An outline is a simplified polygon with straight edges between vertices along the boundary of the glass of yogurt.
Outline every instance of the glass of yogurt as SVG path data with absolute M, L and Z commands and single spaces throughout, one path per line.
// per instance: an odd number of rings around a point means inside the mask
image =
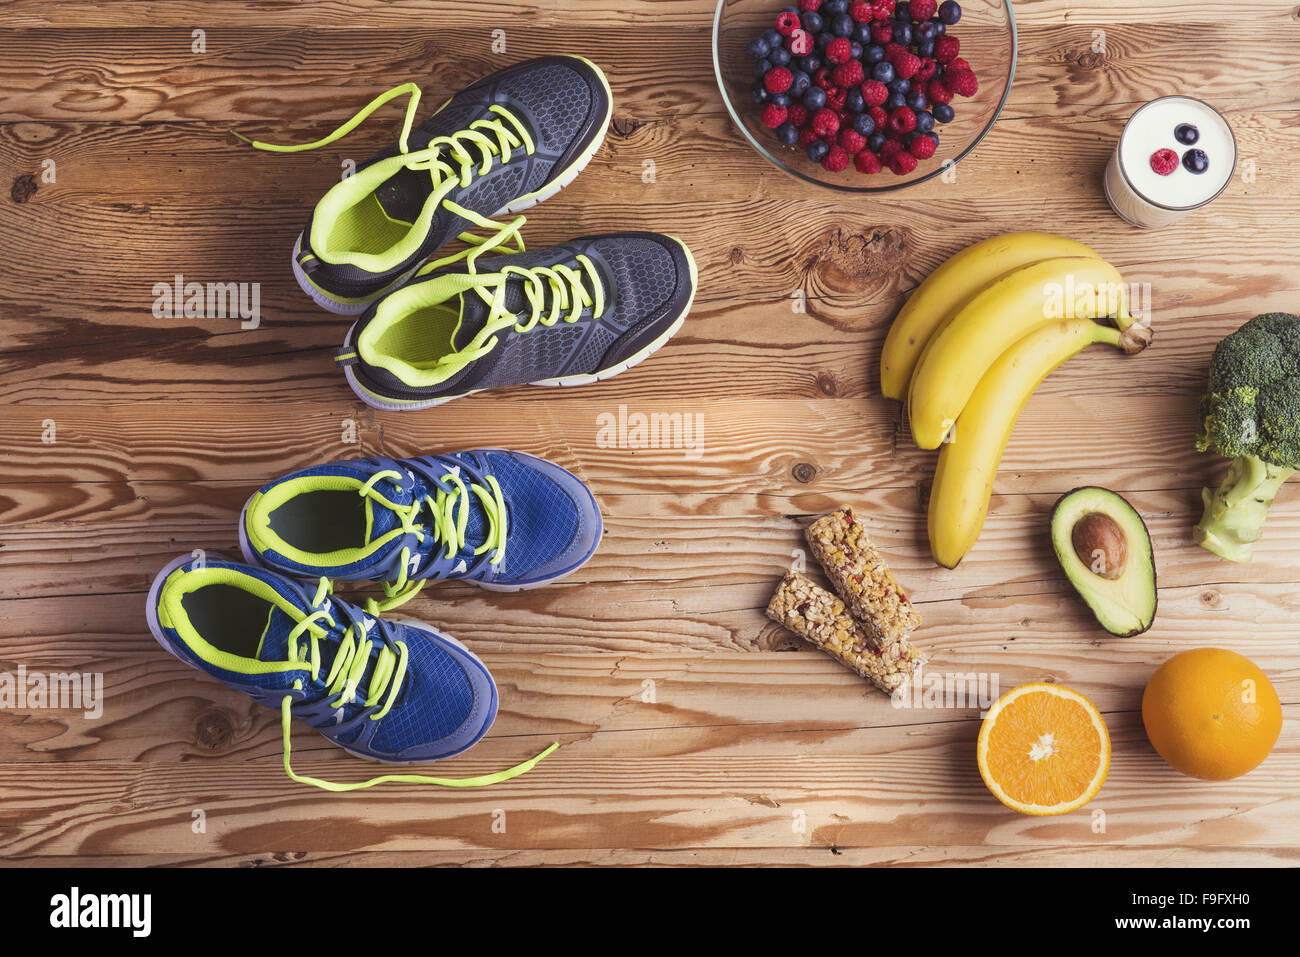
M 1237 141 L 1228 123 L 1218 111 L 1198 99 L 1174 94 L 1154 100 L 1139 108 L 1126 124 L 1115 151 L 1108 164 L 1104 180 L 1108 200 L 1119 217 L 1140 228 L 1164 227 L 1209 204 L 1225 190 L 1233 178 L 1237 162 Z

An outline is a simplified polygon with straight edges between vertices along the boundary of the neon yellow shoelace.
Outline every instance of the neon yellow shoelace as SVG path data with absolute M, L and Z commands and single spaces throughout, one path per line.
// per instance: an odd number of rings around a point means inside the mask
M 524 774 L 559 747 L 557 741 L 534 757 L 509 769 L 471 778 L 455 779 L 403 773 L 381 775 L 362 782 L 339 783 L 299 774 L 291 768 L 291 695 L 285 695 L 281 702 L 283 763 L 286 774 L 292 780 L 337 793 L 365 789 L 386 782 L 416 783 L 459 788 L 489 786 Z M 367 627 L 355 622 L 345 633 L 326 679 L 327 693 L 337 697 L 328 704 L 336 709 L 354 701 L 375 643 L 367 637 Z M 400 690 L 407 668 L 407 646 L 398 640 L 396 654 L 385 644 L 379 650 L 363 706 L 370 709 L 384 697 L 384 705 L 368 719 L 377 721 L 389 713 Z M 289 660 L 309 664 L 312 681 L 319 677 L 321 662 L 319 639 L 313 633 L 300 648 L 299 639 L 316 623 L 335 624 L 328 606 L 319 607 L 332 588 L 329 580 L 322 578 L 312 603 L 316 609 L 295 625 L 287 635 Z M 301 690 L 302 682 L 299 678 L 294 687 Z
M 467 187 L 475 174 L 486 175 L 498 158 L 502 164 L 510 162 L 513 150 L 522 149 L 526 155 L 533 155 L 536 147 L 525 125 L 508 109 L 498 104 L 488 107 L 494 118 L 471 121 L 468 128 L 446 136 L 433 137 L 423 149 L 411 151 L 408 144 L 421 94 L 419 86 L 409 81 L 380 94 L 340 127 L 320 140 L 308 144 L 280 145 L 254 140 L 234 130 L 229 132 L 257 149 L 277 153 L 292 153 L 318 149 L 340 140 L 355 129 L 380 107 L 404 93 L 408 99 L 399 145 L 405 167 L 414 170 L 427 170 L 433 179 L 433 191 L 427 202 L 441 205 L 480 227 L 495 230 L 501 225 L 448 199 L 447 194 L 457 186 Z M 501 232 L 513 232 L 518 252 L 524 249 L 517 225 L 523 222 L 522 216 L 514 226 Z M 459 238 L 476 248 L 486 241 L 465 232 Z M 439 262 L 444 265 L 469 256 L 467 250 Z
M 435 542 L 443 543 L 448 560 L 465 548 L 471 491 L 477 496 L 487 518 L 488 530 L 486 538 L 472 553 L 476 556 L 494 548 L 490 564 L 497 566 L 505 559 L 508 530 L 507 510 L 502 491 L 495 477 L 487 474 L 487 488 L 472 483 L 467 487 L 456 472 L 448 471 L 441 478 L 455 486 L 451 493 L 439 487 L 435 494 L 407 505 L 396 504 L 375 489 L 376 484 L 383 479 L 400 482 L 404 475 L 394 470 L 384 470 L 373 475 L 359 491 L 363 498 L 371 497 L 397 514 L 403 532 L 414 534 L 419 543 L 430 533 Z M 423 580 L 415 582 L 408 580 L 412 552 L 405 546 L 401 552 L 401 569 L 397 581 L 383 585 L 387 599 L 381 603 L 370 598 L 366 610 L 375 615 L 397 607 L 413 598 L 425 584 Z M 432 518 L 431 528 L 416 521 L 420 513 L 426 507 Z

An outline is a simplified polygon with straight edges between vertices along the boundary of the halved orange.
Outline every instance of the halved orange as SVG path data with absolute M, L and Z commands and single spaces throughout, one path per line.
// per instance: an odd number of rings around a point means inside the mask
M 985 717 L 978 739 L 977 756 L 980 773 L 987 787 L 1004 805 L 1024 814 L 1047 816 L 1067 813 L 1085 805 L 1098 793 L 1109 771 L 1111 748 L 1108 732 L 1100 713 L 1086 697 L 1071 689 L 1050 683 L 1031 683 L 1016 688 L 1001 697 Z

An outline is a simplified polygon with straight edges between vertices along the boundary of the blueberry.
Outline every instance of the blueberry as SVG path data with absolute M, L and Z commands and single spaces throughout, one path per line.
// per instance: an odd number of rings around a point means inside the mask
M 924 109 L 924 105 L 920 108 L 913 107 L 917 112 L 917 130 L 923 133 L 931 132 L 934 128 L 935 124 L 935 116 L 928 110 Z
M 905 95 L 911 92 L 911 85 L 910 80 L 895 76 L 893 80 L 886 84 L 890 92 L 895 93 L 900 93 Z
M 768 72 L 774 68 L 774 64 L 769 59 L 763 59 L 755 62 L 753 69 L 753 75 L 755 79 L 761 80 Z
M 808 89 L 804 95 L 802 101 L 804 106 L 810 110 L 817 110 L 823 108 L 826 104 L 827 99 L 826 92 L 819 87 L 813 86 Z
M 925 134 L 934 143 L 937 149 L 940 142 L 940 139 L 938 133 L 932 131 Z
M 772 94 L 769 98 L 769 102 L 775 105 L 783 107 L 789 107 L 791 100 L 788 93 L 778 93 L 776 94 Z
M 919 112 L 924 110 L 928 103 L 928 97 L 925 91 L 921 90 L 915 90 L 907 95 L 906 104 L 914 111 Z
M 751 56 L 756 59 L 762 59 L 767 57 L 770 50 L 770 46 L 764 38 L 760 36 L 753 39 L 749 44 L 748 51 Z
M 887 112 L 892 112 L 906 104 L 906 98 L 904 94 L 900 93 L 892 93 L 885 102 L 884 107 Z
M 946 0 L 938 7 L 938 16 L 943 23 L 951 25 L 959 22 L 962 16 L 962 10 L 959 4 L 953 0 Z
M 857 23 L 850 38 L 865 45 L 871 42 L 870 27 L 869 23 Z
M 800 12 L 798 7 L 793 5 L 789 5 L 782 7 L 780 12 L 785 13 L 793 13 L 797 15 Z
M 801 70 L 810 74 L 814 73 L 822 66 L 822 62 L 820 58 L 810 54 L 799 58 L 798 65 Z
M 835 15 L 847 13 L 849 8 L 849 0 L 827 0 L 823 4 L 820 11 L 825 15 Z
M 860 42 L 854 41 L 850 44 L 851 54 L 851 59 L 857 60 L 861 60 L 863 53 L 863 46 Z
M 787 49 L 783 47 L 779 47 L 773 49 L 769 54 L 768 58 L 774 66 L 787 66 L 790 62 L 791 56 Z
M 855 21 L 847 14 L 840 14 L 833 19 L 831 28 L 836 37 L 841 37 L 848 38 L 853 31 L 855 26 Z
M 911 23 L 907 21 L 897 21 L 892 24 L 892 41 L 905 46 L 910 45 L 913 39 L 913 28 Z
M 811 78 L 808 73 L 801 70 L 793 70 L 792 77 L 791 95 L 795 97 L 802 97 L 811 86 Z
M 859 89 L 853 88 L 847 93 L 845 99 L 845 108 L 849 113 L 860 114 L 864 111 L 865 107 L 864 99 Z
M 816 35 L 816 44 L 819 49 L 824 51 L 831 41 L 835 39 L 834 34 L 829 31 L 824 31 Z
M 946 25 L 942 22 L 936 19 L 929 21 L 932 24 L 936 38 L 946 33 Z
M 824 27 L 824 20 L 820 13 L 813 11 L 809 11 L 802 14 L 801 23 L 803 29 L 811 33 L 815 34 L 821 31 Z
M 934 118 L 938 123 L 946 124 L 951 122 L 955 117 L 955 111 L 951 105 L 939 103 L 933 106 L 932 110 Z
M 776 133 L 779 141 L 785 145 L 792 146 L 796 144 L 800 135 L 798 130 L 794 125 L 789 122 L 785 122 L 777 128 Z
M 894 16 L 898 19 L 911 21 L 912 16 L 910 4 L 910 0 L 901 0 L 896 4 Z
M 878 81 L 886 84 L 895 79 L 896 74 L 895 69 L 892 64 L 886 61 L 883 61 L 875 64 L 872 73 L 873 77 Z
M 1179 143 L 1190 146 L 1196 144 L 1199 140 L 1199 130 L 1195 125 L 1183 123 L 1179 125 L 1175 130 L 1174 135 Z
M 914 30 L 914 36 L 918 42 L 933 41 L 939 35 L 936 29 L 936 24 L 931 21 L 924 21 L 916 26 Z
M 875 124 L 870 115 L 864 113 L 855 117 L 854 118 L 851 125 L 854 130 L 864 137 L 871 137 L 875 130 Z
M 864 50 L 862 59 L 865 66 L 872 66 L 885 60 L 886 52 L 882 46 L 873 44 L 867 46 Z
M 916 52 L 919 57 L 928 58 L 933 57 L 935 49 L 935 40 L 922 40 L 916 46 Z
M 761 80 L 751 86 L 751 95 L 755 103 L 762 105 L 767 102 L 769 98 L 769 94 Z
M 882 133 L 878 131 L 868 136 L 868 148 L 875 152 L 879 152 L 886 142 L 888 138 Z
M 807 154 L 810 160 L 814 162 L 821 162 L 829 152 L 829 148 L 828 144 L 821 140 L 815 140 L 807 147 Z
M 1190 172 L 1197 175 L 1205 173 L 1209 167 L 1209 159 L 1207 154 L 1202 149 L 1190 149 L 1184 155 L 1182 161 L 1183 166 Z
M 910 150 L 912 144 L 920 134 L 916 132 L 912 132 L 904 135 L 902 142 L 906 149 Z

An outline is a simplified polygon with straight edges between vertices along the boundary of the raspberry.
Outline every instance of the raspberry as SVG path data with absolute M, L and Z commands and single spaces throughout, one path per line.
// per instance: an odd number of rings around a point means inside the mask
M 825 54 L 828 61 L 833 64 L 841 64 L 849 60 L 851 56 L 852 49 L 850 40 L 845 37 L 838 37 L 827 44 Z
M 879 153 L 879 158 L 885 165 L 889 165 L 899 155 L 904 152 L 902 145 L 898 140 L 886 140 Z
M 931 19 L 936 15 L 938 6 L 937 0 L 914 0 L 911 4 L 911 11 L 912 19 L 918 23 Z
M 944 84 L 955 94 L 965 97 L 972 97 L 978 90 L 978 82 L 974 73 L 968 70 L 947 71 L 944 78 Z
M 960 40 L 955 36 L 946 34 L 941 36 L 935 41 L 934 50 L 934 58 L 941 63 L 947 63 L 957 57 L 960 51 Z
M 878 173 L 882 170 L 882 165 L 879 159 L 875 154 L 868 150 L 863 150 L 854 157 L 854 165 L 858 172 L 868 175 L 872 175 Z
M 1178 154 L 1171 149 L 1165 148 L 1157 151 L 1150 157 L 1150 164 L 1153 171 L 1162 176 L 1167 176 L 1173 173 L 1178 167 L 1180 163 Z
M 883 45 L 889 43 L 893 37 L 893 32 L 892 27 L 888 21 L 877 21 L 871 24 L 870 32 L 873 42 Z
M 919 83 L 923 84 L 934 78 L 938 71 L 938 65 L 935 60 L 928 58 L 923 58 L 915 78 Z
M 949 70 L 971 70 L 973 73 L 973 69 L 968 61 L 961 57 L 957 57 L 948 63 L 945 67 Z
M 891 169 L 895 174 L 900 176 L 909 174 L 915 171 L 918 165 L 917 158 L 908 153 L 904 152 L 900 152 L 889 164 Z
M 837 173 L 846 170 L 849 164 L 849 154 L 843 149 L 837 146 L 833 146 L 823 160 L 821 165 L 829 172 Z
M 889 118 L 889 131 L 895 135 L 902 136 L 915 130 L 917 123 L 916 113 L 910 107 L 901 106 L 893 112 Z
M 918 73 L 922 63 L 920 58 L 909 52 L 902 52 L 892 61 L 898 76 L 904 79 L 910 79 Z
M 833 80 L 837 86 L 844 87 L 856 86 L 862 83 L 864 79 L 864 70 L 862 64 L 856 60 L 851 60 L 847 62 L 836 66 L 832 73 Z
M 885 55 L 885 59 L 892 63 L 895 58 L 901 54 L 908 51 L 906 46 L 893 42 L 884 44 Z
M 928 135 L 919 135 L 912 143 L 909 152 L 918 159 L 928 159 L 934 156 L 937 146 L 933 138 Z
M 889 91 L 885 84 L 873 79 L 863 83 L 861 87 L 861 93 L 867 107 L 877 107 L 883 104 L 889 97 Z
M 878 20 L 888 20 L 894 15 L 896 3 L 895 0 L 874 0 L 873 5 L 874 18 Z
M 827 106 L 838 113 L 844 110 L 847 97 L 846 91 L 841 88 L 833 87 L 826 91 L 827 95 Z
M 783 36 L 788 37 L 801 27 L 801 22 L 797 13 L 787 11 L 783 11 L 777 15 L 775 22 L 775 26 L 778 32 Z
M 879 105 L 870 109 L 869 114 L 878 131 L 884 133 L 888 122 L 888 115 Z
M 801 129 L 807 124 L 810 115 L 808 110 L 802 103 L 794 102 L 788 108 L 788 121 L 797 128 Z
M 793 77 L 791 71 L 785 67 L 774 67 L 764 76 L 764 86 L 770 94 L 784 93 L 789 90 L 793 82 Z
M 875 18 L 873 4 L 860 0 L 852 4 L 849 11 L 852 18 L 856 23 L 869 22 Z
M 801 130 L 797 144 L 798 149 L 805 149 L 813 142 L 819 139 L 818 133 L 809 125 Z
M 820 109 L 814 113 L 811 119 L 811 127 L 819 137 L 833 135 L 839 131 L 839 116 L 832 109 Z
M 803 12 L 818 12 L 822 4 L 823 0 L 799 0 L 798 7 Z
M 786 121 L 788 116 L 788 108 L 775 104 L 769 103 L 763 109 L 761 113 L 761 121 L 764 126 L 774 129 Z
M 927 95 L 932 104 L 950 104 L 953 99 L 953 94 L 944 83 L 940 79 L 936 78 L 931 80 L 927 87 Z
M 838 145 L 851 155 L 855 155 L 861 152 L 866 146 L 866 139 L 854 129 L 845 127 L 841 129 L 838 136 Z
M 786 45 L 792 56 L 805 56 L 812 52 L 814 45 L 814 39 L 811 33 L 801 28 L 793 32 L 787 40 Z
M 813 84 L 818 87 L 824 90 L 828 89 L 833 85 L 830 68 L 825 67 L 821 67 L 813 74 Z

